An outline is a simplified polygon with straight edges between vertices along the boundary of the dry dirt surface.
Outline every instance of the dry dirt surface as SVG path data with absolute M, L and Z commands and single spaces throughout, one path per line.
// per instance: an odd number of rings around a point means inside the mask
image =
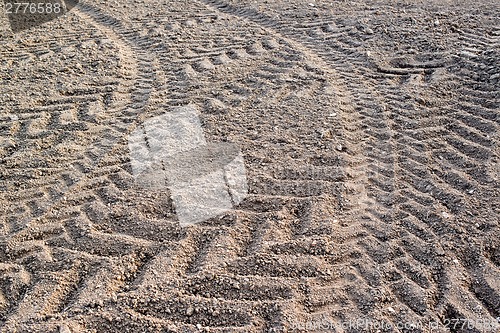
M 99 332 L 500 332 L 500 202 L 499 197 L 500 7 L 497 1 L 367 0 L 340 1 L 254 0 L 83 1 L 66 15 L 38 27 L 13 34 L 2 12 L 0 21 L 0 332 Z M 198 110 L 206 141 L 236 144 L 244 156 L 249 196 L 232 210 L 198 224 L 180 227 L 168 188 L 149 189 L 136 185 L 131 166 L 127 137 L 146 120 L 187 105 Z

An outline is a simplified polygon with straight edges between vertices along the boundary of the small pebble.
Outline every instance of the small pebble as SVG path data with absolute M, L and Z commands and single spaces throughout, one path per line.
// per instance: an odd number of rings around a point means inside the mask
M 187 316 L 191 316 L 194 312 L 194 311 L 193 307 L 188 307 L 187 311 L 186 309 L 186 314 Z
M 64 325 L 61 325 L 59 329 L 59 333 L 72 333 L 68 326 Z

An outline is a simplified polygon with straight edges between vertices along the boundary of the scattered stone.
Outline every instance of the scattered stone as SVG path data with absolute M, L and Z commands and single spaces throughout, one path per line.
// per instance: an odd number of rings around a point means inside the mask
M 440 247 L 436 247 L 435 252 L 436 254 L 440 256 L 444 256 L 445 254 L 444 250 Z
M 323 138 L 331 138 L 332 136 L 331 130 L 329 129 L 321 129 L 319 131 L 322 139 Z
M 59 333 L 72 333 L 69 327 L 65 325 L 61 325 L 59 329 Z
M 227 112 L 227 108 L 222 101 L 219 100 L 214 98 L 208 98 L 205 103 L 205 109 L 207 113 L 216 114 L 222 114 Z
M 189 19 L 185 21 L 185 25 L 188 27 L 192 27 L 196 25 L 196 21 L 191 19 Z
M 194 308 L 190 306 L 190 307 L 187 308 L 186 313 L 187 316 L 191 316 L 194 312 Z
M 448 219 L 452 216 L 446 212 L 442 212 L 442 216 L 447 219 Z

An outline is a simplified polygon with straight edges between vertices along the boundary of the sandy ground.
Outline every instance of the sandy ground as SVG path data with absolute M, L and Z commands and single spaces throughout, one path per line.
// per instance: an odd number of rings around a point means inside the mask
M 67 14 L 41 26 L 13 34 L 5 16 L 0 16 L 0 323 L 2 332 L 500 332 L 499 146 L 500 6 L 494 1 L 401 1 L 375 0 L 331 1 L 141 0 L 135 1 L 83 1 Z M 243 156 L 248 195 L 231 209 L 197 224 L 182 226 L 171 188 L 141 186 L 135 177 L 129 139 L 146 122 L 186 106 L 197 112 L 206 142 L 232 146 Z

